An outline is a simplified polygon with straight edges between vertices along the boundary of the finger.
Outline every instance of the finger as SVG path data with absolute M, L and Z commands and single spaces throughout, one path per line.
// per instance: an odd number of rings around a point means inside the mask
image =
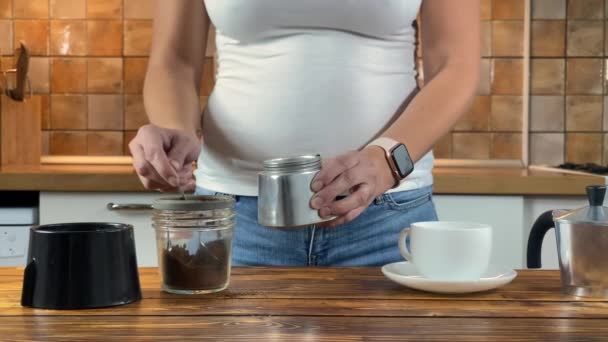
M 365 174 L 363 168 L 354 167 L 345 171 L 341 174 L 333 181 L 327 185 L 311 199 L 311 207 L 314 209 L 319 209 L 334 202 L 336 197 L 365 182 Z
M 176 172 L 170 163 L 165 152 L 160 144 L 155 144 L 145 147 L 144 150 L 145 159 L 152 167 L 160 177 L 162 179 L 173 187 L 177 186 Z
M 155 182 L 155 181 L 145 177 L 141 176 L 139 176 L 139 178 L 143 185 L 146 189 L 159 191 L 166 192 L 170 192 L 174 191 L 174 188 L 163 182 L 164 183 Z
M 366 208 L 367 207 L 359 207 L 355 209 L 350 211 L 345 215 L 339 217 L 334 220 L 327 222 L 327 223 L 326 227 L 331 228 L 333 228 L 347 223 L 352 221 L 358 217 Z
M 168 157 L 172 165 L 175 169 L 179 171 L 185 166 L 190 164 L 197 159 L 200 152 L 200 147 L 199 143 L 195 140 L 185 136 L 181 135 L 176 135 L 173 142 L 170 150 L 168 154 Z
M 161 188 L 171 188 L 171 185 L 164 180 L 157 172 L 153 166 L 146 160 L 144 151 L 142 146 L 136 142 L 129 145 L 129 147 L 133 156 L 133 163 L 134 167 L 142 182 L 146 188 L 155 190 Z M 150 183 L 154 183 L 154 185 L 149 185 Z
M 358 155 L 354 152 L 352 152 L 344 155 L 322 161 L 322 167 L 313 180 L 311 185 L 311 189 L 316 192 L 320 191 L 325 186 L 331 183 L 334 179 L 347 170 L 354 167 L 358 164 L 359 160 Z
M 362 185 L 358 187 L 356 191 L 352 193 L 345 198 L 341 200 L 335 201 L 328 206 L 321 209 L 320 214 L 322 218 L 332 216 L 342 216 L 347 214 L 353 210 L 362 207 L 368 207 L 373 199 L 372 191 L 370 186 L 366 184 L 362 184 Z

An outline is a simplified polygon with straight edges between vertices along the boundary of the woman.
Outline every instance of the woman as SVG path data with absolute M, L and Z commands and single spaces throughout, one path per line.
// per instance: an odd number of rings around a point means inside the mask
M 197 187 L 197 193 L 226 193 L 237 197 L 237 225 L 235 233 L 233 260 L 235 265 L 379 265 L 401 259 L 397 246 L 398 232 L 413 222 L 437 219 L 432 199 L 432 146 L 469 107 L 476 91 L 479 74 L 479 0 L 305 0 L 158 0 L 156 7 L 152 48 L 144 89 L 145 107 L 151 123 L 141 128 L 130 145 L 136 171 L 147 188 L 165 191 Z M 323 217 L 338 216 L 326 225 L 292 229 L 267 228 L 257 224 L 256 176 L 264 159 L 318 153 L 324 157 L 322 169 L 311 186 L 316 193 L 310 204 Z M 202 142 L 196 137 L 201 117 L 198 102 L 202 64 L 210 21 L 217 29 L 218 68 L 215 86 L 202 117 Z M 416 29 L 414 23 L 420 11 L 425 86 L 417 91 L 415 65 Z M 195 182 L 191 165 L 198 158 Z M 337 200 L 336 196 L 349 192 L 347 197 Z

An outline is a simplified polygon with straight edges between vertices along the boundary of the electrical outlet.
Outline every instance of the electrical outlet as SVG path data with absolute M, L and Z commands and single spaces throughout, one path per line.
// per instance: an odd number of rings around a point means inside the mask
M 0 258 L 8 258 L 19 257 L 24 256 L 26 249 L 26 245 L 28 240 L 29 228 L 28 226 L 17 226 L 13 227 L 5 226 L 0 226 Z

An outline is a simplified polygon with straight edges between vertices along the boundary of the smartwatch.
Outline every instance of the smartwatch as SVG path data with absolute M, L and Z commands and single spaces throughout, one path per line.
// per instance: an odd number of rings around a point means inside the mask
M 381 137 L 374 140 L 366 146 L 378 146 L 384 150 L 386 159 L 395 180 L 395 184 L 393 188 L 397 187 L 403 179 L 413 172 L 414 168 L 414 164 L 405 145 L 390 138 Z

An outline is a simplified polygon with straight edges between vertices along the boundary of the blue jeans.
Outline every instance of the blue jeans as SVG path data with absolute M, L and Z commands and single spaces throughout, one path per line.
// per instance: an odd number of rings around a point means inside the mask
M 436 221 L 437 217 L 432 198 L 432 186 L 415 190 L 384 194 L 376 198 L 368 208 L 355 220 L 334 228 L 323 228 L 312 225 L 308 227 L 279 229 L 262 226 L 257 223 L 257 197 L 236 196 L 236 210 L 237 214 L 233 245 L 233 265 L 238 266 L 379 266 L 389 263 L 403 260 L 398 248 L 398 238 L 401 230 L 414 222 L 427 221 Z M 198 188 L 196 194 L 215 194 L 207 190 Z

